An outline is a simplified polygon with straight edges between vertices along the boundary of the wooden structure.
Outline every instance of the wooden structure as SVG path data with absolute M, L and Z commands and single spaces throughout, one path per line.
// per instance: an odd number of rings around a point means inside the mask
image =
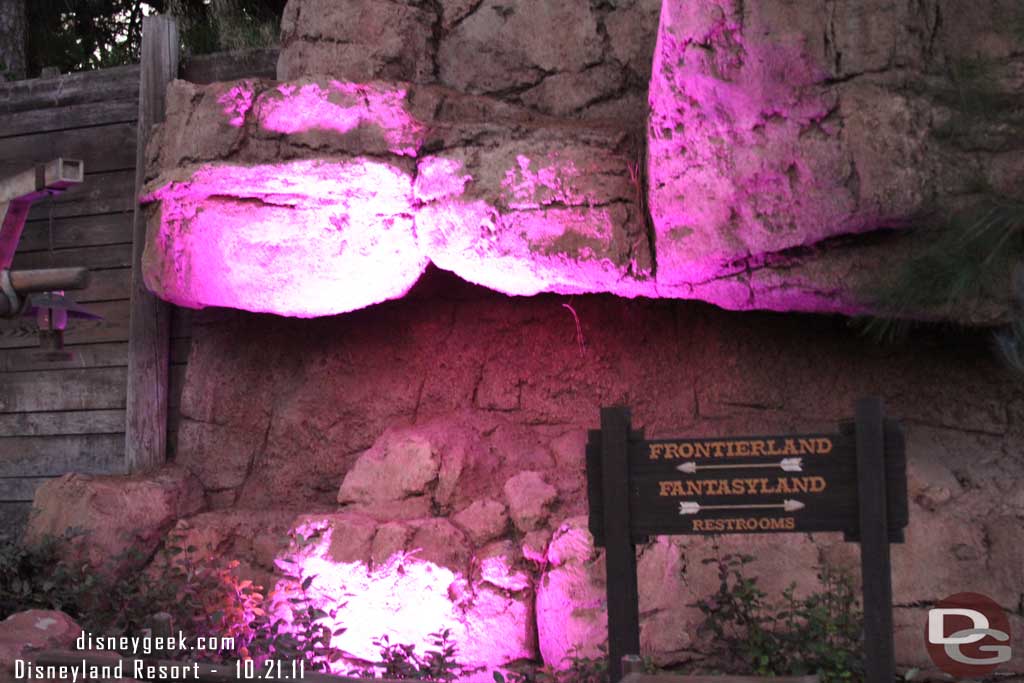
M 606 559 L 610 681 L 620 681 L 624 656 L 640 652 L 636 546 L 650 535 L 843 531 L 846 540 L 860 542 L 864 591 L 865 683 L 891 683 L 895 675 L 889 542 L 903 542 L 903 530 L 909 521 L 904 440 L 899 422 L 885 419 L 880 398 L 858 400 L 855 419 L 840 426 L 839 433 L 697 439 L 683 438 L 649 441 L 631 427 L 630 411 L 624 407 L 601 408 L 601 429 L 590 431 L 586 454 L 590 529 L 597 545 L 604 546 Z
M 40 357 L 34 321 L 27 319 L 0 321 L 0 531 L 14 532 L 22 526 L 36 487 L 48 478 L 69 472 L 116 473 L 129 471 L 125 445 L 132 279 L 136 237 L 133 226 L 138 163 L 143 157 L 138 145 L 137 125 L 140 109 L 140 66 L 123 67 L 0 84 L 0 175 L 11 174 L 61 156 L 80 159 L 85 163 L 85 183 L 59 197 L 36 204 L 30 213 L 14 259 L 14 268 L 87 267 L 92 272 L 89 287 L 71 296 L 104 317 L 99 321 L 74 320 L 69 325 L 64 340 L 76 356 L 70 361 L 50 362 Z M 159 362 L 166 368 L 166 426 L 158 427 L 169 452 L 173 454 L 177 407 L 189 346 L 191 312 L 171 307 L 163 334 L 167 352 Z M 276 50 L 255 51 L 205 56 L 183 64 L 177 72 L 180 78 L 200 83 L 246 77 L 273 77 L 276 69 Z

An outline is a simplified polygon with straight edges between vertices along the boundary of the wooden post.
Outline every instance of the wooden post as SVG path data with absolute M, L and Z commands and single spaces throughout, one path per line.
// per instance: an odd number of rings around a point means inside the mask
M 161 466 L 166 460 L 166 446 L 170 307 L 146 289 L 142 276 L 141 263 L 146 234 L 146 214 L 136 205 L 134 215 L 126 417 L 126 464 L 130 472 L 146 471 Z M 178 30 L 175 21 L 168 17 L 156 15 L 143 18 L 135 185 L 136 197 L 140 194 L 145 178 L 145 151 L 152 126 L 163 121 L 165 116 L 165 94 L 168 83 L 177 76 L 179 53 Z
M 891 683 L 895 678 L 895 667 L 889 534 L 887 526 L 887 509 L 883 405 L 879 398 L 864 398 L 856 403 L 856 442 L 858 473 L 859 515 L 859 535 L 861 547 L 865 646 L 865 683 Z
M 622 671 L 623 675 L 636 674 L 643 674 L 644 672 L 643 660 L 639 655 L 633 654 L 625 655 L 622 659 Z
M 630 528 L 628 441 L 631 430 L 629 409 L 623 407 L 601 408 L 601 448 L 604 512 L 604 532 L 607 588 L 609 680 L 613 683 L 618 683 L 622 677 L 622 657 L 639 652 L 639 616 L 636 555 Z

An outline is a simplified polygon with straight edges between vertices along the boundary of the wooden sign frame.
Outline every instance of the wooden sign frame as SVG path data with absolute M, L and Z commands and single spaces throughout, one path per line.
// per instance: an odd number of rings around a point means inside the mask
M 854 419 L 840 425 L 838 434 L 645 441 L 643 431 L 633 431 L 628 407 L 601 408 L 601 430 L 590 430 L 586 453 L 590 529 L 596 545 L 605 547 L 609 644 L 608 651 L 610 680 L 617 683 L 622 677 L 622 657 L 639 653 L 639 603 L 635 546 L 646 542 L 649 536 L 694 533 L 753 533 L 843 531 L 846 540 L 861 543 L 865 647 L 865 683 L 891 683 L 895 676 L 891 575 L 889 543 L 903 541 L 903 530 L 909 521 L 904 438 L 899 422 L 885 418 L 882 401 L 876 397 L 858 400 Z M 739 478 L 729 474 L 713 475 L 723 478 L 711 482 L 698 470 L 762 470 L 783 464 L 778 459 L 791 453 L 807 454 L 786 464 L 791 471 L 802 472 L 805 466 L 811 476 Z M 780 491 L 824 492 L 831 484 L 833 489 L 810 509 L 796 499 L 779 499 Z M 696 502 L 693 495 L 710 492 L 718 496 L 709 504 Z M 734 509 L 753 516 L 736 519 Z M 833 454 L 833 458 L 814 457 L 822 453 Z M 674 495 L 691 497 L 676 501 Z

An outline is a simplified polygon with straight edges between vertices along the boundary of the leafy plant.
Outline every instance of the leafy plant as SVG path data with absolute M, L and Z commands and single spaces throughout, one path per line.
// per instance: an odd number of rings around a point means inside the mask
M 421 654 L 417 653 L 414 645 L 391 643 L 387 634 L 374 639 L 374 644 L 379 650 L 380 661 L 370 666 L 351 671 L 348 674 L 369 678 L 382 677 L 395 680 L 417 680 L 449 683 L 476 671 L 458 661 L 458 650 L 456 645 L 451 639 L 450 629 L 443 629 L 430 634 L 432 648 Z
M 59 561 L 57 545 L 67 539 L 51 537 L 32 547 L 25 547 L 9 539 L 0 545 L 0 620 L 17 611 L 32 608 L 61 610 L 71 613 L 79 612 L 83 594 L 92 587 L 93 578 L 81 569 Z
M 303 660 L 307 670 L 329 673 L 332 665 L 344 656 L 342 651 L 331 644 L 333 636 L 345 633 L 345 627 L 331 628 L 344 604 L 334 605 L 325 610 L 320 604 L 324 602 L 310 592 L 316 576 L 304 574 L 300 561 L 295 559 L 278 561 L 279 567 L 298 589 L 296 593 L 272 595 L 272 607 L 269 613 L 261 609 L 252 623 L 253 636 L 248 643 L 246 655 L 260 661 L 270 658 L 289 660 Z M 294 531 L 291 536 L 293 553 L 310 545 L 319 535 L 315 532 L 308 536 Z M 289 615 L 288 619 L 273 616 L 283 612 Z
M 714 595 L 697 603 L 705 617 L 702 629 L 714 636 L 715 658 L 724 670 L 739 674 L 744 673 L 765 676 L 818 674 L 824 683 L 860 680 L 863 674 L 862 647 L 862 616 L 851 578 L 826 566 L 819 568 L 818 578 L 824 589 L 801 598 L 795 595 L 795 583 L 785 589 L 780 602 L 771 602 L 754 578 L 747 576 L 744 567 L 755 558 L 747 555 L 726 555 L 721 558 L 704 561 L 718 565 L 719 589 Z
M 587 657 L 574 648 L 564 660 L 567 666 L 560 669 L 547 665 L 520 671 L 493 672 L 494 683 L 608 683 L 606 645 L 599 646 L 600 654 L 596 657 Z M 656 672 L 649 659 L 644 661 L 646 670 L 650 673 Z
M 169 614 L 174 625 L 192 638 L 202 637 L 216 647 L 202 651 L 201 659 L 216 662 L 238 659 L 253 659 L 259 664 L 269 658 L 304 659 L 307 671 L 325 671 L 341 657 L 341 651 L 331 645 L 331 637 L 345 631 L 341 627 L 330 628 L 343 604 L 328 611 L 319 607 L 309 589 L 315 577 L 303 575 L 300 568 L 291 576 L 299 590 L 293 593 L 273 594 L 268 601 L 261 586 L 238 576 L 238 561 L 215 562 L 192 546 L 186 546 L 183 534 L 172 532 L 167 538 L 162 556 L 145 571 L 118 574 L 110 570 L 99 572 L 60 560 L 55 548 L 64 539 L 48 539 L 31 549 L 12 543 L 0 546 L 0 607 L 5 615 L 31 607 L 63 609 L 88 631 L 105 635 L 138 634 L 158 611 Z M 111 560 L 111 566 L 142 566 L 148 559 L 133 548 Z

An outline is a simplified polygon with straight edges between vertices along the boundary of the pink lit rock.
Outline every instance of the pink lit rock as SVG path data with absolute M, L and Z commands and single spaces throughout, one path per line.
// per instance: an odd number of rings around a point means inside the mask
M 0 683 L 13 683 L 18 680 L 23 680 L 25 676 L 15 677 L 15 661 L 34 662 L 34 652 L 41 650 L 60 650 L 71 649 L 83 629 L 66 613 L 56 610 L 31 609 L 11 614 L 0 622 Z
M 281 52 L 278 64 L 278 79 L 285 80 L 306 76 L 329 76 L 357 82 L 380 78 L 420 81 L 429 79 L 434 68 L 432 58 L 434 49 L 432 44 L 434 13 L 420 3 L 409 0 L 345 2 L 339 3 L 332 0 L 291 0 L 286 6 L 281 25 Z
M 509 138 L 495 130 L 483 132 L 476 146 L 455 146 L 445 152 L 421 158 L 414 191 L 421 204 L 416 220 L 421 240 L 433 263 L 468 280 L 510 294 L 533 294 L 547 290 L 563 293 L 614 291 L 628 295 L 637 293 L 652 275 L 652 259 L 643 219 L 637 203 L 639 171 L 625 135 L 614 130 L 580 126 L 563 128 L 529 127 Z
M 386 634 L 392 643 L 413 644 L 420 652 L 429 647 L 431 632 L 448 627 L 464 663 L 484 668 L 482 672 L 464 680 L 470 683 L 491 681 L 490 671 L 516 660 L 532 657 L 534 640 L 533 611 L 529 583 L 502 546 L 496 546 L 483 556 L 483 575 L 469 577 L 470 554 L 461 533 L 446 520 L 436 518 L 378 525 L 363 517 L 339 513 L 308 517 L 296 524 L 296 530 L 313 540 L 303 548 L 293 547 L 276 559 L 281 568 L 311 578 L 307 593 L 324 608 L 343 606 L 336 620 L 348 630 L 334 637 L 333 644 L 354 658 L 374 662 L 380 655 L 372 640 Z M 297 589 L 288 578 L 277 583 L 280 600 Z
M 430 441 L 418 435 L 405 435 L 400 432 L 388 431 L 380 438 L 371 449 L 361 456 L 346 476 L 338 493 L 338 503 L 365 502 L 397 502 L 412 495 L 425 493 L 428 485 L 437 480 L 441 460 Z
M 85 563 L 101 571 L 123 572 L 137 570 L 133 559 L 125 554 L 130 549 L 138 550 L 141 558 L 155 550 L 167 530 L 180 518 L 194 514 L 204 507 L 202 488 L 198 480 L 181 467 L 167 467 L 150 474 L 129 476 L 69 474 L 50 480 L 37 488 L 24 541 L 29 546 L 42 544 L 47 537 L 61 537 L 74 529 L 81 533 L 59 548 L 64 558 L 71 563 Z
M 161 202 L 151 222 L 144 259 L 147 285 L 176 304 L 193 307 L 222 306 L 304 317 L 327 315 L 402 296 L 418 278 L 428 262 L 419 250 L 409 212 L 410 180 L 407 170 L 393 164 L 365 158 L 285 162 L 268 166 L 204 165 L 194 169 L 188 181 L 165 184 L 148 198 Z
M 557 668 L 564 668 L 568 657 L 574 652 L 582 656 L 600 657 L 597 646 L 607 638 L 606 590 L 603 556 L 595 549 L 587 527 L 587 519 L 582 517 L 568 520 L 557 529 L 548 552 L 549 567 L 538 584 L 536 604 L 538 637 L 544 662 Z
M 153 174 L 143 201 L 159 203 L 150 224 L 144 267 L 148 286 L 172 302 L 189 307 L 219 306 L 305 317 L 344 312 L 403 295 L 430 261 L 465 278 L 511 294 L 598 292 L 613 291 L 630 296 L 650 291 L 653 263 L 640 200 L 638 153 L 630 137 L 616 127 L 536 121 L 524 111 L 493 100 L 463 96 L 441 88 L 379 82 L 356 84 L 326 80 L 278 84 L 254 81 L 203 87 L 177 82 L 169 89 L 168 118 L 150 147 Z M 514 397 L 495 396 L 497 409 L 514 407 Z
M 486 499 L 476 501 L 452 517 L 453 522 L 465 532 L 473 542 L 479 545 L 486 543 L 504 534 L 508 528 L 508 517 L 505 505 L 495 500 Z
M 523 532 L 528 532 L 537 528 L 546 521 L 550 508 L 557 499 L 557 489 L 546 482 L 540 473 L 533 471 L 526 471 L 512 477 L 505 483 L 504 493 L 509 506 L 509 514 L 516 527 Z
M 902 240 L 888 234 L 865 235 L 881 229 L 932 225 L 979 196 L 992 166 L 971 155 L 1008 144 L 1009 109 L 994 107 L 990 126 L 976 117 L 963 134 L 952 130 L 967 119 L 941 102 L 961 87 L 936 65 L 981 59 L 993 69 L 983 88 L 997 100 L 1020 88 L 1019 76 L 1003 82 L 995 74 L 1008 72 L 1006 37 L 972 23 L 989 10 L 965 11 L 954 21 L 934 5 L 906 5 L 880 0 L 826 6 L 780 0 L 747 4 L 738 0 L 664 0 L 649 93 L 648 157 L 649 203 L 655 234 L 658 296 L 698 297 L 729 308 L 863 312 L 871 306 L 871 299 L 928 239 Z M 1000 293 L 991 311 L 966 310 L 952 313 L 982 322 L 1005 314 L 1006 298 Z M 979 143 L 979 135 L 1001 140 L 994 148 Z
M 559 71 L 578 71 L 600 60 L 602 48 L 596 13 L 588 3 L 574 2 L 546 3 L 531 3 L 518 0 L 503 3 L 498 0 L 484 0 L 481 7 L 464 19 L 442 40 L 438 53 L 441 80 L 465 92 L 491 92 L 538 82 L 547 73 Z

